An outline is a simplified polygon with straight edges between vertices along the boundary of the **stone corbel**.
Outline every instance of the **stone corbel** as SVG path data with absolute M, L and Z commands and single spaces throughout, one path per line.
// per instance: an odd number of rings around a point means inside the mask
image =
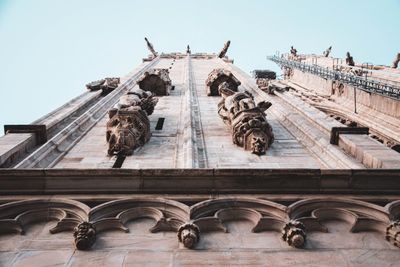
M 306 235 L 305 226 L 302 222 L 293 220 L 295 221 L 290 221 L 286 223 L 282 230 L 282 238 L 288 245 L 296 248 L 300 248 L 304 247 L 306 239 Z
M 89 250 L 94 244 L 96 240 L 96 230 L 93 224 L 89 222 L 85 221 L 84 221 L 80 223 L 74 228 L 73 237 L 74 235 L 74 241 L 75 245 L 78 250 Z
M 182 225 L 181 225 L 178 230 L 178 238 L 179 242 L 183 244 L 185 247 L 190 249 L 194 248 L 197 243 L 199 242 L 200 236 L 200 229 L 196 224 L 192 223 L 186 223 Z

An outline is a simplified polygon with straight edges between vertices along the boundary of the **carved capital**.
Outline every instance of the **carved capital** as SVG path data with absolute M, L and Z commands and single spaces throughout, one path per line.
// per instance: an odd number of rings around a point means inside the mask
M 178 232 L 178 238 L 179 242 L 183 243 L 183 245 L 187 248 L 193 248 L 198 242 L 200 238 L 200 230 L 198 226 L 196 224 L 192 223 L 187 223 L 179 227 Z
M 305 228 L 304 224 L 298 221 L 290 221 L 283 227 L 282 232 L 282 239 L 290 245 L 290 246 L 298 248 L 302 248 L 304 246 L 306 239 L 306 235 Z
M 386 229 L 386 234 L 385 236 L 387 241 L 388 241 L 394 245 L 395 246 L 400 247 L 400 221 L 398 220 L 396 221 L 394 221 L 389 224 Z
M 96 238 L 96 231 L 94 227 L 91 223 L 87 222 L 82 222 L 76 226 L 73 233 L 75 240 L 75 245 L 78 250 L 87 250 L 91 248 L 95 242 Z

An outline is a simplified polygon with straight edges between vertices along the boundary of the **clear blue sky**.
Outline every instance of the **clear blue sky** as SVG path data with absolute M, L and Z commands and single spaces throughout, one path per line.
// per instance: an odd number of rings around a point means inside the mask
M 141 62 L 148 53 L 143 38 L 147 36 L 159 52 L 185 51 L 186 45 L 190 44 L 192 52 L 218 52 L 228 38 L 232 43 L 227 56 L 235 59 L 235 64 L 247 71 L 259 68 L 277 69 L 274 64 L 266 60 L 266 56 L 278 51 L 286 52 L 292 44 L 302 53 L 320 53 L 329 46 L 333 45 L 333 57 L 343 57 L 346 51 L 350 51 L 357 62 L 371 62 L 377 64 L 390 64 L 396 53 L 400 51 L 400 0 L 302 0 L 246 0 L 203 0 L 199 1 L 171 0 L 132 1 L 72 0 L 0 0 L 0 128 L 4 124 L 29 123 L 85 91 L 85 83 L 108 76 L 119 76 L 127 73 Z

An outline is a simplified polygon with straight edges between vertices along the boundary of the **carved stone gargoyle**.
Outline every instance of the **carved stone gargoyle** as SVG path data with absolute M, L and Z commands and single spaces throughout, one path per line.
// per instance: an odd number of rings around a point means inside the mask
M 172 87 L 171 80 L 169 76 L 169 72 L 168 69 L 152 69 L 148 71 L 147 71 L 139 78 L 138 82 L 137 82 L 140 88 L 141 89 L 152 92 L 154 95 L 158 96 L 162 96 L 169 95 L 170 91 Z
M 223 98 L 218 105 L 218 113 L 225 123 L 231 128 L 233 143 L 244 148 L 245 150 L 249 150 L 253 153 L 259 155 L 265 154 L 266 151 L 274 141 L 274 135 L 272 129 L 268 122 L 264 113 L 271 105 L 271 103 L 263 101 L 256 105 L 253 96 L 248 92 L 235 92 L 229 88 L 229 84 L 226 81 L 219 86 L 219 91 Z
M 206 81 L 205 80 L 206 85 L 207 95 L 210 96 L 216 96 L 220 95 L 218 88 L 220 84 L 224 83 L 222 82 L 227 82 L 229 86 L 230 90 L 234 91 L 236 92 L 238 90 L 238 86 L 242 83 L 228 70 L 224 69 L 214 69 L 214 70 L 210 72 Z
M 116 77 L 111 77 L 113 78 L 106 78 L 88 83 L 87 85 L 86 83 L 86 88 L 91 91 L 103 90 L 102 91 L 102 95 L 105 95 L 117 88 L 120 82 L 120 78 Z
M 153 97 L 151 92 L 142 90 L 137 88 L 137 89 L 130 91 L 121 97 L 119 102 L 114 108 L 109 111 L 109 120 L 107 123 L 106 139 L 109 145 L 108 152 L 109 156 L 116 155 L 126 156 L 131 155 L 136 148 L 144 145 L 151 138 L 150 126 L 150 122 L 147 116 L 152 114 L 159 99 Z

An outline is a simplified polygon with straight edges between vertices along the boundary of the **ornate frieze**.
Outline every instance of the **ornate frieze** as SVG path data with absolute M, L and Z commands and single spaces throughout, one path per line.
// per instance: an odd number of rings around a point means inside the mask
M 200 233 L 206 233 L 216 231 L 229 232 L 226 223 L 238 220 L 249 220 L 253 225 L 251 231 L 255 233 L 270 231 L 282 234 L 282 238 L 288 245 L 298 248 L 304 247 L 306 240 L 306 232 L 328 232 L 328 227 L 323 223 L 328 220 L 341 221 L 351 225 L 350 233 L 370 231 L 378 232 L 392 244 L 399 247 L 399 236 L 400 230 L 399 223 L 396 219 L 400 214 L 400 201 L 394 201 L 383 207 L 375 204 L 359 200 L 330 197 L 313 198 L 296 201 L 286 206 L 279 203 L 258 198 L 232 197 L 211 199 L 198 202 L 190 206 L 178 201 L 160 198 L 129 198 L 113 200 L 98 204 L 91 208 L 80 202 L 67 199 L 40 199 L 10 202 L 0 205 L 0 229 L 2 233 L 24 233 L 30 224 L 50 220 L 56 222 L 54 227 L 50 229 L 50 234 L 55 234 L 62 231 L 72 231 L 75 245 L 80 250 L 90 249 L 95 242 L 97 236 L 107 230 L 119 230 L 129 233 L 128 222 L 141 218 L 148 218 L 153 219 L 155 223 L 148 231 L 152 232 L 167 231 L 177 232 L 178 240 L 186 248 L 195 248 L 200 239 Z

